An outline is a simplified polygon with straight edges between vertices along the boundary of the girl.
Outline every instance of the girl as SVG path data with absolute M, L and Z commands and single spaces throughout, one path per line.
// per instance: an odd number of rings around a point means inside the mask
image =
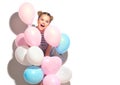
M 47 12 L 38 11 L 38 26 L 37 27 L 41 33 L 42 37 L 40 47 L 43 51 L 44 52 L 44 56 L 50 56 L 50 52 L 52 47 L 45 41 L 44 36 L 44 32 L 47 27 L 51 22 L 53 20 L 53 16 L 52 16 Z
M 38 11 L 38 23 L 37 27 L 39 31 L 40 31 L 42 36 L 41 41 L 41 43 L 39 47 L 43 50 L 44 54 L 44 56 L 50 56 L 50 53 L 52 46 L 51 46 L 45 41 L 44 36 L 44 32 L 47 27 L 51 22 L 53 20 L 53 16 L 52 16 L 47 12 Z M 43 85 L 41 80 L 40 85 Z

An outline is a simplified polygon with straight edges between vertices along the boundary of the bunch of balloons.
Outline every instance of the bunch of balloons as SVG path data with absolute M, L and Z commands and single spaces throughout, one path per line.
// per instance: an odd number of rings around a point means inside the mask
M 17 35 L 15 40 L 15 44 L 17 48 L 15 50 L 15 57 L 18 62 L 22 65 L 23 65 L 27 66 L 25 70 L 24 71 L 23 76 L 25 81 L 30 84 L 39 84 L 42 80 L 43 84 L 44 85 L 60 85 L 61 83 L 65 83 L 69 81 L 70 81 L 71 77 L 72 77 L 72 73 L 70 69 L 62 65 L 62 60 L 57 56 L 49 57 L 51 56 L 44 56 L 44 54 L 42 50 L 39 46 L 41 42 L 41 34 L 38 29 L 32 26 L 33 20 L 35 16 L 35 12 L 34 8 L 31 3 L 30 3 L 26 2 L 28 3 L 23 3 L 20 7 L 18 13 L 20 18 L 24 23 L 28 25 L 28 26 L 24 32 Z M 52 46 L 55 47 L 56 51 L 60 54 L 61 54 L 65 53 L 68 49 L 70 45 L 70 40 L 68 35 L 64 33 L 62 33 L 54 26 L 48 26 L 45 30 L 44 35 L 46 42 Z

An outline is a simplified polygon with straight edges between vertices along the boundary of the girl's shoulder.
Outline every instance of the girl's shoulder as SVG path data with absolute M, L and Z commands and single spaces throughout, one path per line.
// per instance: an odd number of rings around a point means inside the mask
M 32 26 L 37 28 L 38 27 L 34 24 L 32 24 Z

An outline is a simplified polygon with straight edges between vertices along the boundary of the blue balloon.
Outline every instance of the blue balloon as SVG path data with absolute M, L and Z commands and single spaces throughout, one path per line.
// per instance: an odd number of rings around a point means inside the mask
M 30 66 L 26 68 L 23 75 L 24 77 L 24 79 L 27 83 L 32 84 L 36 84 L 40 83 L 44 76 L 44 74 L 41 68 L 36 66 Z
M 68 35 L 64 33 L 62 33 L 61 36 L 60 44 L 59 44 L 57 48 L 56 46 L 56 51 L 60 54 L 61 54 L 65 53 L 68 49 L 70 45 L 70 39 Z

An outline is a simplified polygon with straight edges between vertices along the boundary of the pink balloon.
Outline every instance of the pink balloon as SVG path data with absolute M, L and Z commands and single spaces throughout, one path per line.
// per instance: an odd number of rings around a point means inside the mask
M 42 62 L 41 67 L 46 75 L 51 74 L 55 74 L 60 68 L 62 64 L 62 60 L 58 57 L 56 56 L 52 56 L 54 57 L 44 57 L 43 61 Z
M 59 45 L 61 37 L 61 32 L 60 31 L 57 27 L 53 26 L 48 26 L 45 30 L 44 35 L 45 39 L 47 42 L 47 44 L 48 42 L 51 46 L 56 47 Z
M 33 5 L 27 2 L 25 3 L 23 3 L 20 7 L 18 13 L 19 16 L 22 21 L 26 24 L 31 25 L 34 19 L 35 15 L 35 11 L 33 6 L 31 6 Z
M 61 84 L 60 80 L 55 76 L 57 75 L 52 74 L 54 75 L 48 75 L 44 77 L 43 81 L 43 85 L 61 85 L 60 82 Z
M 20 46 L 27 46 L 29 45 L 25 42 L 24 37 L 24 33 L 19 33 L 21 34 L 18 34 L 15 40 L 15 43 L 17 47 Z
M 27 44 L 31 46 L 39 46 L 41 42 L 41 33 L 40 32 L 37 28 L 30 26 L 25 30 L 24 34 L 24 38 Z

